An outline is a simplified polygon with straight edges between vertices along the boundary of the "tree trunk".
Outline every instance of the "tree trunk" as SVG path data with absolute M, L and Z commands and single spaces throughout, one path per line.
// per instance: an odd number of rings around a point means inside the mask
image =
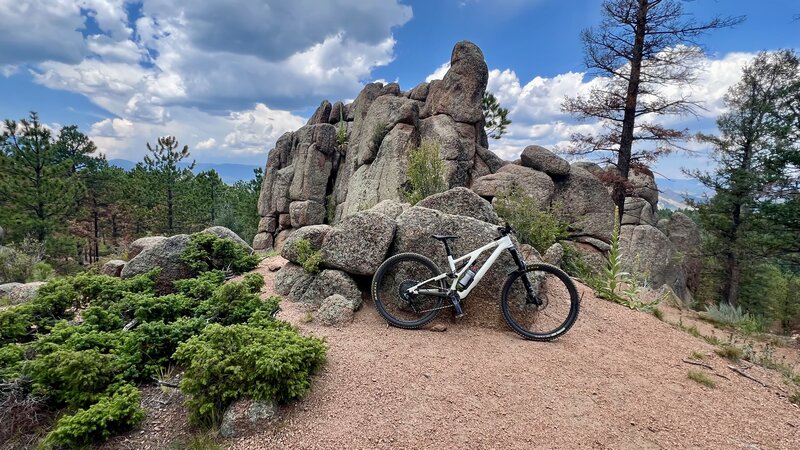
M 641 77 L 641 69 L 646 28 L 647 14 L 649 7 L 649 0 L 639 0 L 639 7 L 637 13 L 634 43 L 632 51 L 630 74 L 627 88 L 624 113 L 618 154 L 617 165 L 619 172 L 619 177 L 615 182 L 612 194 L 612 198 L 618 209 L 618 217 L 621 223 L 624 212 L 624 206 L 626 190 L 626 185 L 629 175 L 636 116 L 636 108 L 638 101 L 638 95 Z
M 731 306 L 736 306 L 738 302 L 738 294 L 741 278 L 741 265 L 738 256 L 735 251 L 731 251 L 728 255 L 727 261 L 728 271 L 728 280 L 726 284 L 725 301 Z
M 96 205 L 93 211 L 93 222 L 94 232 L 93 253 L 94 253 L 93 257 L 93 261 L 95 262 L 99 261 L 99 216 Z
M 168 199 L 168 210 L 167 214 L 168 224 L 168 231 L 171 236 L 174 230 L 173 227 L 173 191 L 171 187 L 168 187 L 167 191 Z

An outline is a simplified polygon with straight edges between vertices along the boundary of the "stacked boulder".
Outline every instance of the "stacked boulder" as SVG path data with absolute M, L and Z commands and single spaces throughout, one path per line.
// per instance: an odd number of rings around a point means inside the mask
M 443 79 L 421 84 L 407 92 L 401 92 L 399 84 L 368 83 L 351 104 L 323 102 L 303 128 L 283 135 L 268 156 L 258 207 L 261 218 L 253 246 L 257 250 L 280 249 L 292 231 L 309 225 L 334 224 L 349 216 L 372 207 L 385 200 L 401 202 L 408 187 L 407 164 L 409 153 L 426 140 L 438 142 L 445 165 L 447 181 L 450 187 L 470 185 L 474 179 L 497 171 L 505 162 L 489 151 L 482 110 L 482 100 L 488 80 L 488 70 L 481 50 L 470 42 L 459 42 L 453 49 L 450 68 Z

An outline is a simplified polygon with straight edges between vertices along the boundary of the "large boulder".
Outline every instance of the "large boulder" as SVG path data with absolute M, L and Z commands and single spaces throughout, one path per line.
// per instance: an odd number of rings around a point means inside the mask
M 326 210 L 325 206 L 317 202 L 310 200 L 305 201 L 295 201 L 290 204 L 289 214 L 290 220 L 290 224 L 292 228 L 300 228 L 309 225 L 323 224 L 326 216 Z
M 545 148 L 537 145 L 532 145 L 525 148 L 521 155 L 521 159 L 522 165 L 545 173 L 549 175 L 558 176 L 564 176 L 570 173 L 570 163 L 556 155 L 552 152 Z
M 328 100 L 323 100 L 321 104 L 308 120 L 307 125 L 310 125 L 324 123 L 328 123 L 331 115 L 332 106 Z
M 554 209 L 561 219 L 570 224 L 569 230 L 571 236 L 590 236 L 609 242 L 614 224 L 614 204 L 606 188 L 599 179 L 587 171 L 573 165 L 569 175 L 559 179 L 556 185 L 553 201 Z
M 101 274 L 114 277 L 120 277 L 122 270 L 126 264 L 126 261 L 120 260 L 109 260 L 101 267 L 100 272 Z
M 182 261 L 181 256 L 190 239 L 189 235 L 181 234 L 161 240 L 154 245 L 144 250 L 126 264 L 121 273 L 121 278 L 130 278 L 148 272 L 157 267 L 161 269 L 156 281 L 156 291 L 161 294 L 167 294 L 174 291 L 174 281 L 192 277 L 192 270 Z
M 213 226 L 203 230 L 202 232 L 211 234 L 218 237 L 223 239 L 227 239 L 233 241 L 238 244 L 243 246 L 252 253 L 253 250 L 248 243 L 231 230 L 225 227 L 221 226 Z
M 397 231 L 392 249 L 392 253 L 415 252 L 431 258 L 443 272 L 448 267 L 444 245 L 430 237 L 435 234 L 455 235 L 460 237 L 450 242 L 451 249 L 457 257 L 483 246 L 499 237 L 496 225 L 465 216 L 449 214 L 415 205 L 397 218 Z M 489 271 L 471 293 L 466 303 L 465 309 L 468 323 L 501 328 L 504 324 L 497 305 L 503 284 L 509 272 L 518 269 L 508 252 L 503 252 Z M 485 252 L 476 263 L 477 267 L 488 258 L 491 252 Z
M 452 52 L 450 63 L 450 68 L 439 84 L 431 82 L 422 116 L 427 117 L 438 114 L 447 114 L 458 122 L 471 123 L 476 123 L 483 119 L 482 100 L 488 81 L 488 69 L 482 51 L 473 43 L 466 41 L 461 41 L 456 44 Z
M 685 274 L 682 268 L 679 257 L 668 237 L 655 227 L 648 225 L 640 225 L 638 226 L 622 226 L 620 233 L 620 255 L 623 267 L 628 272 L 645 278 L 653 288 L 657 289 L 664 285 L 669 286 L 683 301 L 689 301 L 692 297 L 687 288 Z
M 690 218 L 686 215 L 680 212 L 674 212 L 666 226 L 667 234 L 670 241 L 674 247 L 686 275 L 687 286 L 694 293 L 699 286 L 700 273 L 702 269 L 702 258 L 701 253 L 702 239 L 699 226 Z
M 656 226 L 658 221 L 657 217 L 654 212 L 653 207 L 647 200 L 635 197 L 626 197 L 624 207 L 624 212 L 621 223 L 623 225 L 635 225 L 644 224 Z
M 354 280 L 345 272 L 338 270 L 324 270 L 317 274 L 298 273 L 296 265 L 288 270 L 286 274 L 281 276 L 281 285 L 280 292 L 288 292 L 284 295 L 289 301 L 300 303 L 313 310 L 318 309 L 324 300 L 332 295 L 337 294 L 347 299 L 353 311 L 357 310 L 361 305 L 361 294 Z M 279 275 L 287 269 L 285 268 L 278 271 Z
M 290 262 L 288 263 L 276 273 L 275 282 L 275 291 L 277 294 L 289 298 L 295 285 L 301 285 L 306 287 L 313 277 L 312 275 L 308 273 L 299 265 Z M 291 297 L 299 299 L 302 295 Z
M 10 305 L 15 305 L 28 302 L 34 298 L 40 288 L 46 284 L 45 282 L 33 282 L 29 283 L 11 283 L 0 285 L 0 298 L 5 297 Z
M 441 193 L 432 195 L 418 202 L 417 206 L 438 210 L 448 214 L 468 216 L 486 222 L 499 224 L 500 220 L 490 203 L 471 190 L 463 187 L 457 187 Z
M 151 237 L 146 237 L 140 238 L 134 241 L 129 245 L 128 252 L 128 258 L 131 259 L 135 257 L 140 253 L 145 250 L 151 248 L 167 239 L 166 237 L 162 236 L 153 236 Z
M 540 209 L 548 208 L 554 193 L 554 184 L 551 178 L 543 173 L 529 168 L 514 164 L 509 164 L 501 167 L 497 173 L 492 174 L 481 177 L 473 182 L 472 190 L 479 195 L 486 198 L 492 198 L 501 193 L 509 191 L 515 186 L 524 194 L 532 198 Z
M 629 174 L 628 181 L 631 185 L 631 192 L 629 195 L 633 197 L 638 197 L 647 200 L 653 208 L 653 211 L 656 211 L 658 203 L 659 193 L 654 177 L 653 173 L 645 169 L 633 168 Z
M 372 275 L 384 260 L 395 233 L 395 221 L 386 215 L 369 210 L 347 217 L 326 235 L 321 250 L 321 258 L 323 267 L 338 269 L 357 275 Z
M 295 231 L 285 242 L 281 251 L 281 256 L 290 261 L 299 264 L 298 242 L 302 240 L 308 241 L 312 251 L 318 251 L 321 249 L 324 239 L 333 228 L 331 226 L 322 224 L 303 227 Z
M 368 210 L 375 212 L 383 214 L 393 219 L 395 219 L 406 210 L 411 206 L 407 203 L 403 203 L 387 199 L 380 202 Z

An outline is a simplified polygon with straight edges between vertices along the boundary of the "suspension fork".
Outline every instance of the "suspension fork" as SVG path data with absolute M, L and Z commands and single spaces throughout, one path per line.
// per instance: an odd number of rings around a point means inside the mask
M 513 247 L 508 249 L 514 261 L 517 265 L 525 288 L 527 293 L 528 303 L 533 303 L 538 306 L 541 305 L 541 301 L 536 295 L 532 285 L 527 275 L 526 264 L 519 255 L 517 249 Z

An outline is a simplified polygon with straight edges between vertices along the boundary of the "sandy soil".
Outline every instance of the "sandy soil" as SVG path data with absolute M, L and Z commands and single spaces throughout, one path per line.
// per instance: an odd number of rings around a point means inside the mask
M 712 346 L 648 315 L 597 299 L 582 285 L 583 303 L 578 322 L 568 334 L 552 343 L 527 342 L 504 329 L 481 328 L 444 319 L 447 332 L 407 331 L 388 327 L 368 300 L 350 325 L 339 329 L 301 322 L 305 313 L 284 301 L 279 317 L 297 324 L 304 333 L 325 337 L 330 346 L 326 367 L 314 380 L 313 390 L 305 400 L 283 408 L 279 424 L 229 443 L 233 449 L 438 448 L 611 448 L 800 449 L 800 410 L 786 399 L 789 390 L 779 374 L 755 366 L 744 371 L 767 384 L 767 388 L 728 369 L 730 362 L 715 355 Z M 689 369 L 704 371 L 716 382 L 716 388 L 708 388 L 686 377 Z M 682 362 L 693 350 L 704 353 L 714 371 Z M 477 311 L 466 305 L 465 313 L 485 317 L 500 315 L 499 308 Z M 261 268 L 269 279 L 275 275 Z
M 306 312 L 285 301 L 278 316 L 297 325 L 303 333 L 325 337 L 330 347 L 325 368 L 315 377 L 312 390 L 306 399 L 281 408 L 280 420 L 239 438 L 222 442 L 231 449 L 401 449 L 405 448 L 490 449 L 664 449 L 687 448 L 718 449 L 800 449 L 800 409 L 786 399 L 791 392 L 779 373 L 743 362 L 744 372 L 768 385 L 765 387 L 728 369 L 732 363 L 715 355 L 713 346 L 652 316 L 596 299 L 587 287 L 578 286 L 584 298 L 578 322 L 566 335 L 549 344 L 524 341 L 503 326 L 482 327 L 476 324 L 503 324 L 497 301 L 484 300 L 465 304 L 467 320 L 455 323 L 446 310 L 433 325 L 447 326 L 445 333 L 426 330 L 408 331 L 387 327 L 368 297 L 350 326 L 330 329 L 313 322 L 305 323 Z M 188 426 L 180 394 L 152 386 L 144 388 L 143 404 L 150 414 L 141 428 L 108 441 L 103 449 L 183 448 L 176 444 L 195 431 Z M 727 334 L 691 317 L 693 313 L 666 307 L 666 320 L 696 326 L 704 334 L 725 338 Z M 279 256 L 264 260 L 257 270 L 266 276 L 265 298 L 273 292 L 275 269 L 285 263 Z M 689 370 L 705 371 L 717 385 L 713 389 L 686 378 Z M 682 362 L 694 351 L 704 353 L 711 370 Z M 778 349 L 792 363 L 800 360 L 798 349 Z

